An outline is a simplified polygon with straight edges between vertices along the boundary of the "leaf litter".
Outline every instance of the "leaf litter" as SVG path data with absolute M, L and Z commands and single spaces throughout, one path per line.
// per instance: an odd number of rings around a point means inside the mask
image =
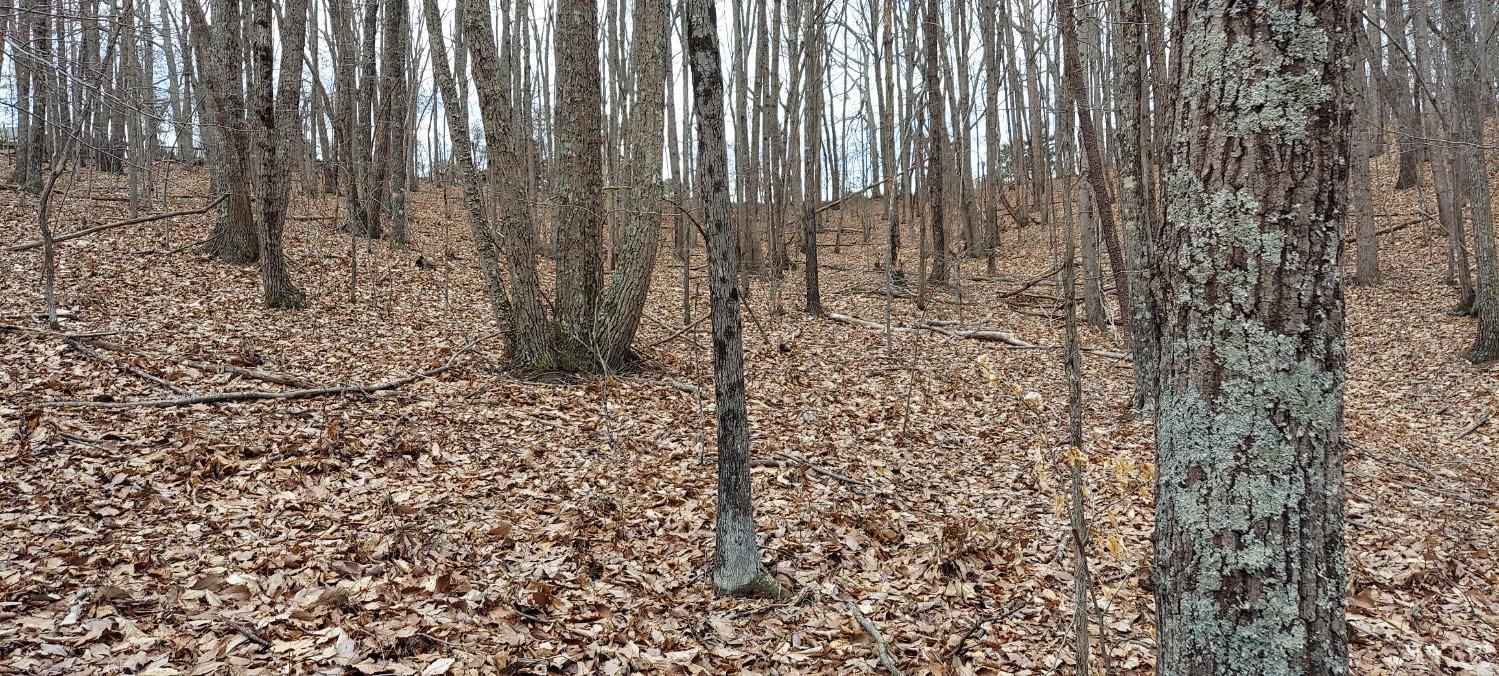
M 349 239 L 326 220 L 288 224 L 289 264 L 313 306 L 297 313 L 262 309 L 255 270 L 217 264 L 192 251 L 158 254 L 206 234 L 207 216 L 104 232 L 58 245 L 63 333 L 124 347 L 99 359 L 38 328 L 40 252 L 0 253 L 0 495 L 0 673 L 260 674 L 699 673 L 873 673 L 885 669 L 860 615 L 880 631 L 892 658 L 908 674 L 1046 674 L 1071 671 L 1071 585 L 1064 472 L 1065 390 L 1060 352 L 963 339 L 928 330 L 896 332 L 889 356 L 880 330 L 800 314 L 799 279 L 752 280 L 746 346 L 754 458 L 754 495 L 767 568 L 797 595 L 785 602 L 715 598 L 703 572 L 712 558 L 714 491 L 712 393 L 706 325 L 681 335 L 681 264 L 663 250 L 640 342 L 647 361 L 636 373 L 531 381 L 508 374 L 464 228 L 452 227 L 445 257 L 441 188 L 413 193 L 411 248 L 360 241 L 357 301 L 349 302 Z M 1348 290 L 1348 604 L 1355 674 L 1494 673 L 1499 637 L 1498 423 L 1453 438 L 1485 411 L 1499 410 L 1495 373 L 1462 360 L 1474 321 L 1449 315 L 1452 292 L 1441 284 L 1441 242 L 1426 229 L 1405 228 L 1382 241 L 1383 284 Z M 1150 424 L 1128 415 L 1128 362 L 1084 354 L 1090 554 L 1106 646 L 1118 674 L 1152 673 L 1154 643 L 1150 576 L 1153 470 Z M 897 296 L 892 322 L 1005 331 L 1040 346 L 1062 342 L 1052 283 L 1012 292 L 1051 268 L 1043 233 L 1006 234 L 998 277 L 979 280 L 980 265 L 964 260 L 962 289 L 937 289 L 926 312 Z M 317 387 L 379 383 L 439 367 L 454 357 L 454 368 L 386 392 L 120 410 L 44 405 L 59 400 L 128 402 L 180 396 L 135 370 L 195 393 L 297 390 L 213 367 L 219 364 L 282 374 Z M 837 253 L 823 241 L 825 304 L 836 312 L 879 323 L 885 309 L 878 250 L 851 235 Z M 0 190 L 1 246 L 29 240 L 35 199 Z M 55 222 L 62 232 L 122 216 L 124 205 L 66 199 Z M 828 218 L 855 230 L 878 211 L 853 204 Z M 1380 213 L 1412 209 L 1414 194 L 1378 194 Z M 706 314 L 705 279 L 693 271 L 693 320 Z M 329 199 L 298 197 L 297 213 L 333 213 Z M 1085 329 L 1087 346 L 1117 351 L 1107 336 Z M 175 187 L 207 193 L 199 174 Z

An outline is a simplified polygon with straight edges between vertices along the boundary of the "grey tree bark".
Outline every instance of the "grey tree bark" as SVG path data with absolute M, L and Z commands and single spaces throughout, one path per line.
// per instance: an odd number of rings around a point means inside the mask
M 711 575 L 716 590 L 720 595 L 785 597 L 785 592 L 761 565 L 755 530 L 749 461 L 749 435 L 743 367 L 742 332 L 737 284 L 738 262 L 731 230 L 724 130 L 723 85 L 713 0 L 688 0 L 688 58 L 691 64 L 694 97 L 698 118 L 698 149 L 703 195 L 707 206 L 710 300 L 710 319 L 713 329 L 715 404 L 717 423 L 718 475 L 715 554 Z
M 1344 597 L 1343 398 L 1346 356 L 1343 301 L 1338 263 L 1347 204 L 1346 167 L 1351 100 L 1345 78 L 1357 11 L 1348 0 L 1294 0 L 1267 11 L 1246 12 L 1223 0 L 1189 0 L 1176 4 L 1175 95 L 1156 276 L 1163 340 L 1156 423 L 1157 472 L 1155 572 L 1159 673 L 1175 675 L 1347 674 L 1349 669 Z

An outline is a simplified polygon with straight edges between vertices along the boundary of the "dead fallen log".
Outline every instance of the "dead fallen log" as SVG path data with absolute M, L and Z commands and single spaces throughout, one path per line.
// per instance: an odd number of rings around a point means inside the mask
M 212 202 L 198 209 L 177 211 L 139 217 L 100 225 L 57 236 L 51 239 L 54 244 L 82 237 L 103 231 L 126 226 L 161 220 L 174 217 L 203 214 L 211 210 L 228 197 L 227 193 L 220 196 Z M 40 240 L 22 244 L 9 246 L 3 250 L 10 252 L 16 252 L 25 251 L 43 246 L 44 242 Z
M 438 375 L 455 367 L 458 357 L 470 351 L 485 338 L 481 338 L 470 342 L 452 354 L 443 365 L 399 378 L 368 385 L 331 386 L 281 392 L 249 391 L 220 392 L 174 399 L 162 399 L 118 402 L 114 401 L 94 401 L 66 400 L 39 402 L 38 407 L 109 408 L 170 407 L 243 401 L 282 400 L 353 394 L 367 394 L 396 389 L 415 382 Z

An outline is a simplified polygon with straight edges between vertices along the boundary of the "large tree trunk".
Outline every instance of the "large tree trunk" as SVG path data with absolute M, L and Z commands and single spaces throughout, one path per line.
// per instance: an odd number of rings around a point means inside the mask
M 215 0 L 213 7 L 213 23 L 210 24 L 196 0 L 187 0 L 184 4 L 191 18 L 197 57 L 204 80 L 201 87 L 212 113 L 223 188 L 229 191 L 227 218 L 217 220 L 204 249 L 208 254 L 224 262 L 235 264 L 249 264 L 258 261 L 260 250 L 254 218 L 251 188 L 253 181 L 244 112 L 244 90 L 238 75 L 243 72 L 241 40 L 241 19 L 238 0 Z
M 620 252 L 608 289 L 599 305 L 596 348 L 610 367 L 620 366 L 631 357 L 630 349 L 643 312 L 659 245 L 661 227 L 663 134 L 665 86 L 669 39 L 666 0 L 637 0 L 633 14 L 634 24 L 630 63 L 635 72 L 636 96 L 622 179 L 628 182 L 628 191 L 623 200 L 627 213 Z
M 1339 266 L 1351 107 L 1345 77 L 1356 13 L 1347 0 L 1293 0 L 1272 11 L 1249 11 L 1219 0 L 1187 0 L 1177 4 L 1176 96 L 1156 280 L 1163 311 L 1161 377 L 1156 419 L 1157 497 L 1155 572 L 1160 673 L 1174 675 L 1348 674 L 1344 596 L 1343 392 L 1346 352 Z
M 715 554 L 711 575 L 717 593 L 724 595 L 753 595 L 784 596 L 783 590 L 761 565 L 754 521 L 749 460 L 749 437 L 743 364 L 742 334 L 737 286 L 738 264 L 731 228 L 724 132 L 723 87 L 713 0 L 688 0 L 688 47 L 698 119 L 698 148 L 702 191 L 707 207 L 710 301 L 710 314 L 713 331 L 715 398 L 717 425 L 718 472 Z
M 524 172 L 513 127 L 514 115 L 508 89 L 501 84 L 498 52 L 486 0 L 462 0 L 459 4 L 464 36 L 473 59 L 472 72 L 483 118 L 488 165 L 495 171 L 499 231 L 496 249 L 504 258 L 514 317 L 506 326 L 509 351 L 513 364 L 523 371 L 574 371 L 586 368 L 593 362 L 590 358 L 579 365 L 576 359 L 562 359 L 558 351 L 557 326 L 548 317 L 543 302 L 537 264 L 536 233 L 531 205 L 527 203 Z
M 390 240 L 399 246 L 408 243 L 406 199 L 408 184 L 408 154 L 407 135 L 415 121 L 409 114 L 412 107 L 408 95 L 407 67 L 409 32 L 409 9 L 407 0 L 387 0 L 385 23 L 386 42 L 383 55 L 382 72 L 385 76 L 386 93 L 382 98 L 382 107 L 388 107 L 392 122 L 385 131 L 387 152 L 377 158 L 387 165 L 388 182 L 386 205 L 390 221 Z
M 556 269 L 556 318 L 563 340 L 580 349 L 591 343 L 596 305 L 602 284 L 602 158 L 599 147 L 602 139 L 601 90 L 598 51 L 598 12 L 596 0 L 559 0 L 557 11 L 556 61 L 558 90 L 557 126 L 555 140 L 558 145 L 558 219 L 559 245 Z

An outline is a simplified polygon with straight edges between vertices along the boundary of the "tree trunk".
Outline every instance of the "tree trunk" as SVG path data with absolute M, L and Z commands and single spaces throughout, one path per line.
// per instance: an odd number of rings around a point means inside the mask
M 713 328 L 715 403 L 717 422 L 718 475 L 715 556 L 711 573 L 716 592 L 722 595 L 754 595 L 782 597 L 786 594 L 761 565 L 755 530 L 749 461 L 749 438 L 737 277 L 738 265 L 730 223 L 723 107 L 723 87 L 713 0 L 688 0 L 687 52 L 690 60 L 698 119 L 698 150 L 702 175 L 702 190 L 707 208 L 711 324 Z
M 643 312 L 660 241 L 663 186 L 661 175 L 663 143 L 662 127 L 665 113 L 666 67 L 670 44 L 665 0 L 637 0 L 633 11 L 634 27 L 630 61 L 636 83 L 634 117 L 627 146 L 622 179 L 629 182 L 624 202 L 627 211 L 620 254 L 607 291 L 599 305 L 596 348 L 611 368 L 622 365 L 632 356 L 630 349 Z
M 238 74 L 244 72 L 240 34 L 241 18 L 237 0 L 214 0 L 214 21 L 210 24 L 195 0 L 183 2 L 192 20 L 196 51 L 204 81 L 200 88 L 206 95 L 214 120 L 219 159 L 225 188 L 229 190 L 227 219 L 217 219 L 205 248 L 206 253 L 226 263 L 249 264 L 258 261 L 260 251 L 250 188 L 253 184 L 244 111 L 244 91 Z
M 596 305 L 602 284 L 602 157 L 599 149 L 602 137 L 601 90 L 598 54 L 598 13 L 596 0 L 558 0 L 555 61 L 558 79 L 557 143 L 559 164 L 558 211 L 559 250 L 556 267 L 556 318 L 563 339 L 580 347 L 591 343 Z
M 306 34 L 307 0 L 287 0 L 280 27 L 279 41 L 282 51 L 279 76 L 275 85 L 275 98 L 272 102 L 273 45 L 271 39 L 271 0 L 253 0 L 252 50 L 251 79 L 254 94 L 253 127 L 260 156 L 257 186 L 260 192 L 258 228 L 259 256 L 264 299 L 268 306 L 275 308 L 297 308 L 305 305 L 305 295 L 291 283 L 285 260 L 282 238 L 289 192 L 292 161 L 290 150 L 302 132 L 299 117 L 303 67 L 301 55 Z
M 1115 79 L 1118 88 L 1115 94 L 1119 115 L 1117 147 L 1120 155 L 1116 167 L 1120 185 L 1119 206 L 1129 270 L 1130 306 L 1120 310 L 1130 314 L 1133 385 L 1132 405 L 1136 411 L 1148 411 L 1154 404 L 1160 338 L 1148 272 L 1154 265 L 1155 183 L 1153 179 L 1149 88 L 1146 73 L 1149 65 L 1143 32 L 1146 18 L 1143 5 L 1152 0 L 1118 0 L 1120 18 L 1119 33 L 1115 38 Z
M 408 148 L 406 140 L 414 119 L 408 113 L 414 107 L 409 100 L 407 84 L 409 25 L 409 9 L 407 0 L 386 0 L 385 30 L 387 43 L 384 47 L 382 71 L 385 75 L 386 94 L 382 99 L 382 106 L 389 106 L 393 123 L 388 127 L 387 154 L 378 159 L 387 164 L 389 177 L 387 209 L 390 219 L 390 238 L 393 243 L 404 246 L 408 241 L 406 199 L 408 184 Z
M 948 280 L 946 233 L 944 218 L 944 189 L 945 177 L 943 156 L 945 151 L 945 126 L 938 64 L 941 39 L 939 0 L 926 0 L 924 21 L 924 95 L 926 99 L 929 148 L 927 154 L 927 174 L 925 178 L 928 194 L 928 214 L 933 250 L 933 262 L 929 280 L 934 283 L 944 283 Z
M 1452 73 L 1450 84 L 1454 89 L 1455 106 L 1449 118 L 1458 127 L 1453 148 L 1456 172 L 1461 178 L 1457 184 L 1466 186 L 1473 233 L 1475 266 L 1477 273 L 1477 292 L 1473 308 L 1478 319 L 1478 332 L 1469 356 L 1476 364 L 1499 360 L 1499 252 L 1496 247 L 1490 185 L 1483 145 L 1484 111 L 1493 95 L 1482 78 L 1480 59 L 1473 32 L 1473 22 L 1462 0 L 1445 0 L 1444 21 L 1451 51 L 1449 57 Z
M 1075 18 L 1072 2 L 1059 2 L 1061 37 L 1065 67 L 1065 77 L 1077 115 L 1077 119 L 1089 180 L 1091 184 L 1100 239 L 1107 251 L 1116 300 L 1120 310 L 1119 321 L 1129 333 L 1130 288 L 1122 248 L 1117 229 L 1101 150 L 1086 86 L 1086 77 L 1080 62 Z
M 1297 0 L 1272 12 L 1249 12 L 1217 0 L 1178 2 L 1174 124 L 1155 279 L 1163 311 L 1161 376 L 1156 418 L 1157 488 L 1155 575 L 1160 673 L 1175 675 L 1348 674 L 1349 665 L 1344 603 L 1343 398 L 1346 352 L 1339 266 L 1351 108 L 1346 75 L 1356 11 L 1347 0 Z
M 804 272 L 807 312 L 815 316 L 823 315 L 819 284 L 818 249 L 818 204 L 820 200 L 821 177 L 820 172 L 821 125 L 823 96 L 822 92 L 824 20 L 821 3 L 804 3 L 806 14 L 803 66 L 806 72 L 804 133 L 805 137 L 804 156 L 806 171 L 804 178 L 805 191 L 802 207 Z

